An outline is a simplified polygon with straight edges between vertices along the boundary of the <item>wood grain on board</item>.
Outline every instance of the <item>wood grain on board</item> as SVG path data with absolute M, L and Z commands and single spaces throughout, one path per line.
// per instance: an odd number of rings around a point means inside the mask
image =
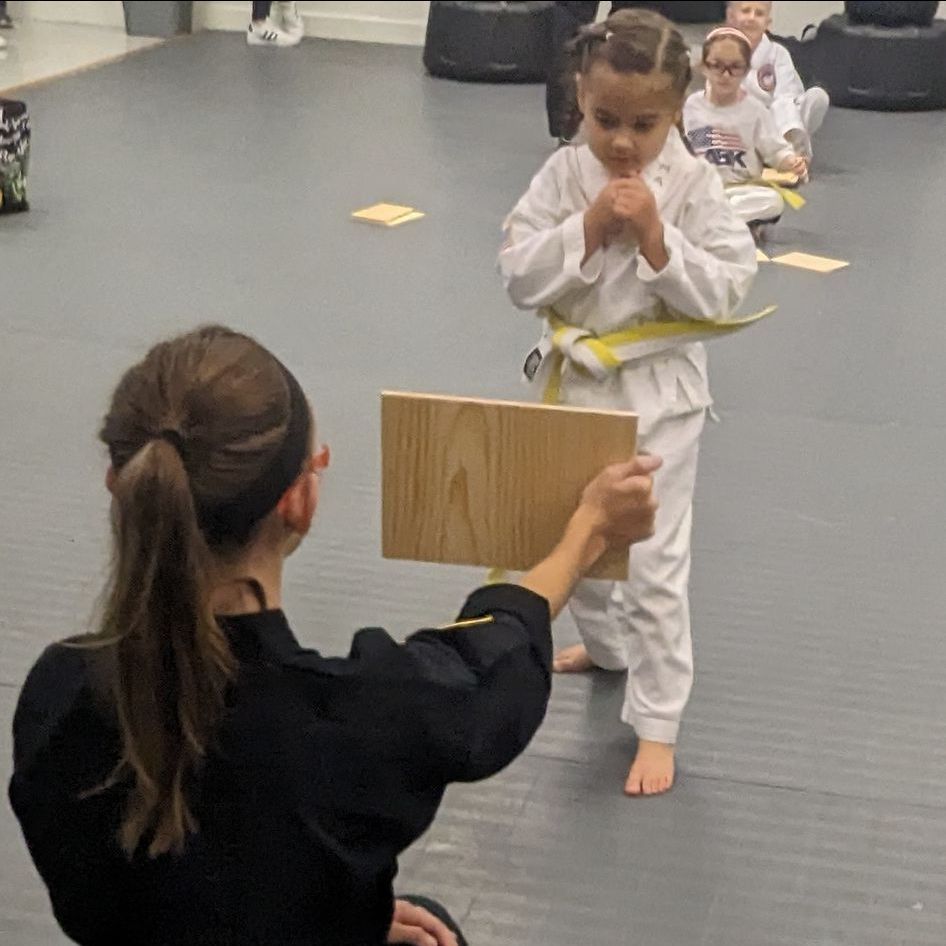
M 628 459 L 635 453 L 637 417 L 630 413 L 395 392 L 382 393 L 382 545 L 385 558 L 526 570 L 546 556 L 557 543 L 586 483 L 607 464 Z M 592 577 L 626 580 L 628 559 L 626 550 L 614 550 L 602 558 L 591 573 Z

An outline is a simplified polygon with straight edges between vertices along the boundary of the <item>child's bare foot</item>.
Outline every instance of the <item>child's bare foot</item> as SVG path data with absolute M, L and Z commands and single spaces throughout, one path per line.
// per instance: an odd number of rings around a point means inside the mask
M 660 794 L 669 790 L 673 784 L 675 771 L 674 756 L 675 746 L 644 740 L 639 740 L 638 750 L 627 779 L 625 787 L 625 793 L 632 796 Z
M 591 671 L 596 666 L 591 659 L 584 645 L 579 644 L 564 649 L 555 656 L 553 663 L 553 671 L 557 673 L 579 673 Z

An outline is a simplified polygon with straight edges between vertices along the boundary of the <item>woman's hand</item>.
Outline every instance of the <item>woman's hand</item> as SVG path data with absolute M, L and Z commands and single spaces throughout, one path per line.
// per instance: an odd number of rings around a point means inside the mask
M 403 900 L 396 900 L 393 919 L 387 940 L 387 944 L 403 944 L 403 946 L 457 946 L 457 937 L 444 923 L 426 909 Z
M 520 582 L 522 586 L 547 599 L 552 619 L 558 615 L 571 595 L 576 584 L 607 550 L 609 546 L 624 546 L 653 536 L 657 503 L 653 495 L 653 474 L 663 462 L 657 457 L 637 456 L 633 460 L 608 466 L 587 485 L 559 543 L 549 556 L 527 573 Z
M 592 529 L 609 544 L 629 544 L 647 539 L 653 535 L 657 503 L 653 495 L 653 475 L 663 462 L 657 457 L 641 455 L 627 462 L 614 464 L 607 467 L 587 485 L 582 495 L 579 510 L 588 509 Z

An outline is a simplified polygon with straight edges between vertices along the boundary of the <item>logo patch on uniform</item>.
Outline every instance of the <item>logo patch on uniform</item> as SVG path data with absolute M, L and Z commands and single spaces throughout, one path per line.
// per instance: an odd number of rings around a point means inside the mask
M 767 93 L 774 93 L 776 86 L 776 75 L 774 63 L 767 63 L 758 69 L 757 74 L 757 80 L 761 89 Z

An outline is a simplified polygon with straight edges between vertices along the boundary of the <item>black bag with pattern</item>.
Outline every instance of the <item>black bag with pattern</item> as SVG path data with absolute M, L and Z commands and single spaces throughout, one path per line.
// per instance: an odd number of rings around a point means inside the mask
M 0 214 L 24 211 L 29 209 L 26 186 L 30 149 L 30 122 L 25 103 L 0 98 Z

